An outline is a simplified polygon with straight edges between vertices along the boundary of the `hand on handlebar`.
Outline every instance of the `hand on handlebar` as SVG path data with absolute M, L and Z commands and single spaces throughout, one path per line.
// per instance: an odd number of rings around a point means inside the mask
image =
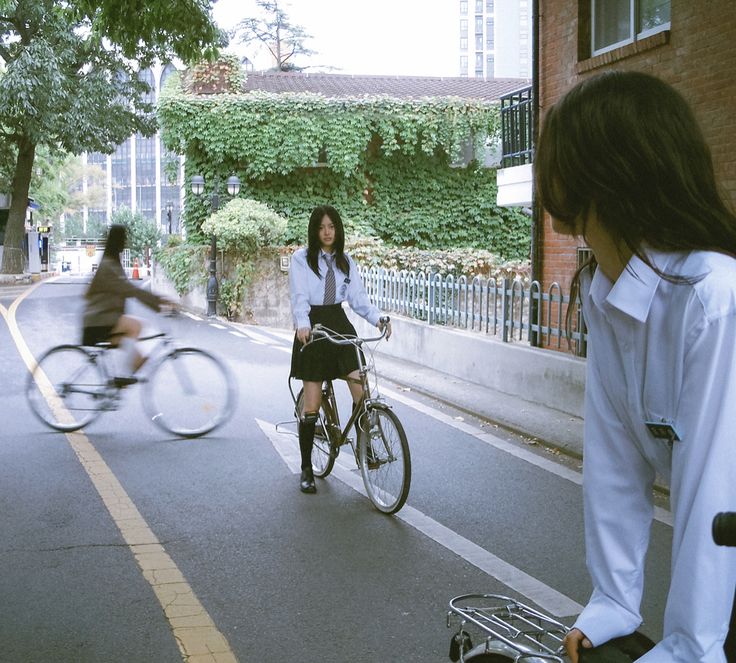
M 296 334 L 299 341 L 304 345 L 310 340 L 311 334 L 311 328 L 307 327 L 303 327 L 298 329 Z
M 385 328 L 385 339 L 388 340 L 392 333 L 392 328 L 389 316 L 385 316 L 380 319 L 377 325 L 378 330 L 383 332 Z
M 592 643 L 579 629 L 573 628 L 568 632 L 563 641 L 567 654 L 570 659 L 571 663 L 578 663 L 579 659 L 578 650 L 580 646 L 586 649 L 592 648 Z

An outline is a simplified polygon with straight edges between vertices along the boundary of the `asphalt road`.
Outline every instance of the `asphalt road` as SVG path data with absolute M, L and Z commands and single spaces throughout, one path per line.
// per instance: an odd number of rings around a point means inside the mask
M 48 430 L 29 413 L 24 394 L 28 370 L 16 346 L 23 341 L 35 356 L 54 344 L 77 341 L 84 279 L 66 277 L 35 287 L 13 311 L 10 304 L 28 288 L 0 288 L 5 315 L 0 331 L 2 437 L 0 449 L 0 662 L 173 662 L 186 660 L 177 643 L 204 628 L 200 622 L 178 623 L 162 597 L 167 581 L 191 595 L 224 645 L 191 657 L 191 661 L 338 663 L 446 662 L 451 633 L 445 622 L 449 598 L 467 592 L 497 592 L 544 604 L 568 624 L 591 592 L 583 555 L 581 494 L 578 470 L 556 464 L 553 458 L 535 455 L 519 440 L 394 384 L 382 383 L 407 432 L 412 452 L 412 487 L 407 506 L 394 518 L 382 515 L 340 476 L 358 476 L 347 469 L 319 482 L 316 496 L 300 494 L 297 479 L 272 440 L 274 424 L 292 419 L 292 402 L 287 386 L 290 343 L 284 335 L 264 328 L 244 328 L 184 316 L 173 324 L 179 341 L 208 349 L 225 359 L 238 379 L 239 403 L 230 423 L 203 439 L 184 440 L 167 436 L 146 419 L 135 386 L 129 389 L 122 407 L 91 424 L 79 439 Z M 145 571 L 138 549 L 127 540 L 125 517 L 110 509 L 92 477 L 98 472 L 116 482 L 154 537 L 176 580 Z M 669 563 L 670 526 L 656 521 L 648 565 L 643 630 L 655 639 L 660 633 Z M 87 440 L 102 465 L 81 462 L 79 448 Z M 135 305 L 131 311 L 157 325 L 156 315 Z M 8 321 L 14 315 L 19 331 L 11 335 Z

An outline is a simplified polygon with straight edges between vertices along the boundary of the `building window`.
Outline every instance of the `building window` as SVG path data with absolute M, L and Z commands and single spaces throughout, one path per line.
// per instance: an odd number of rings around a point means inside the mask
M 476 41 L 475 46 L 476 50 L 483 50 L 483 36 L 481 35 L 476 35 Z
M 467 37 L 462 37 L 460 40 L 460 49 L 464 51 L 468 49 L 468 41 Z
M 483 0 L 476 0 L 475 5 L 475 13 L 478 14 L 482 14 L 483 12 Z
M 494 11 L 494 0 L 486 0 L 486 12 L 489 13 L 493 13 Z
M 463 15 L 467 15 L 468 11 L 468 4 L 467 0 L 461 0 L 460 3 L 460 14 Z
M 486 19 L 486 43 L 487 49 L 492 50 L 495 48 L 495 36 L 494 38 L 495 31 L 495 23 L 493 18 Z
M 467 37 L 468 31 L 468 20 L 466 19 L 461 19 L 460 24 L 460 33 L 461 37 Z
M 592 18 L 592 54 L 597 55 L 658 32 L 670 28 L 670 0 L 591 0 Z
M 460 57 L 460 69 L 461 75 L 467 76 L 468 72 L 468 56 L 464 55 Z
M 482 52 L 480 53 L 476 53 L 475 60 L 475 66 L 476 70 L 480 69 L 482 73 L 483 67 L 483 54 Z
M 490 55 L 486 59 L 486 69 L 488 77 L 493 77 L 495 72 L 494 73 L 495 67 L 495 60 L 494 56 Z
M 478 34 L 482 34 L 483 32 L 483 20 L 482 16 L 478 16 L 480 17 L 476 17 L 475 24 L 475 33 Z

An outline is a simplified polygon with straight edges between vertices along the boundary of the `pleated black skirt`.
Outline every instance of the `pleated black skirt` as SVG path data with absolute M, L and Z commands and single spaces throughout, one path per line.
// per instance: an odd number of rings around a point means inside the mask
M 344 377 L 359 367 L 354 345 L 341 346 L 322 339 L 309 344 L 302 350 L 302 345 L 295 334 L 292 352 L 291 377 L 305 381 L 319 382 Z M 312 305 L 309 316 L 312 326 L 319 323 L 325 327 L 345 336 L 357 336 L 355 328 L 349 321 L 341 304 L 332 305 Z

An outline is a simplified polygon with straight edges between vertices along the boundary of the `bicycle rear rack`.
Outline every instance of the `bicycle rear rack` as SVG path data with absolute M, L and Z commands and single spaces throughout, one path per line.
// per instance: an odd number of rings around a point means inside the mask
M 454 639 L 458 644 L 459 660 L 463 661 L 471 646 L 467 644 L 468 636 L 464 628 L 468 624 L 474 624 L 485 636 L 485 651 L 507 657 L 512 661 L 523 663 L 541 663 L 546 662 L 565 663 L 562 641 L 569 629 L 565 625 L 542 613 L 514 599 L 502 595 L 490 594 L 466 594 L 454 598 L 450 601 L 447 622 L 448 628 L 459 619 L 460 623 Z

